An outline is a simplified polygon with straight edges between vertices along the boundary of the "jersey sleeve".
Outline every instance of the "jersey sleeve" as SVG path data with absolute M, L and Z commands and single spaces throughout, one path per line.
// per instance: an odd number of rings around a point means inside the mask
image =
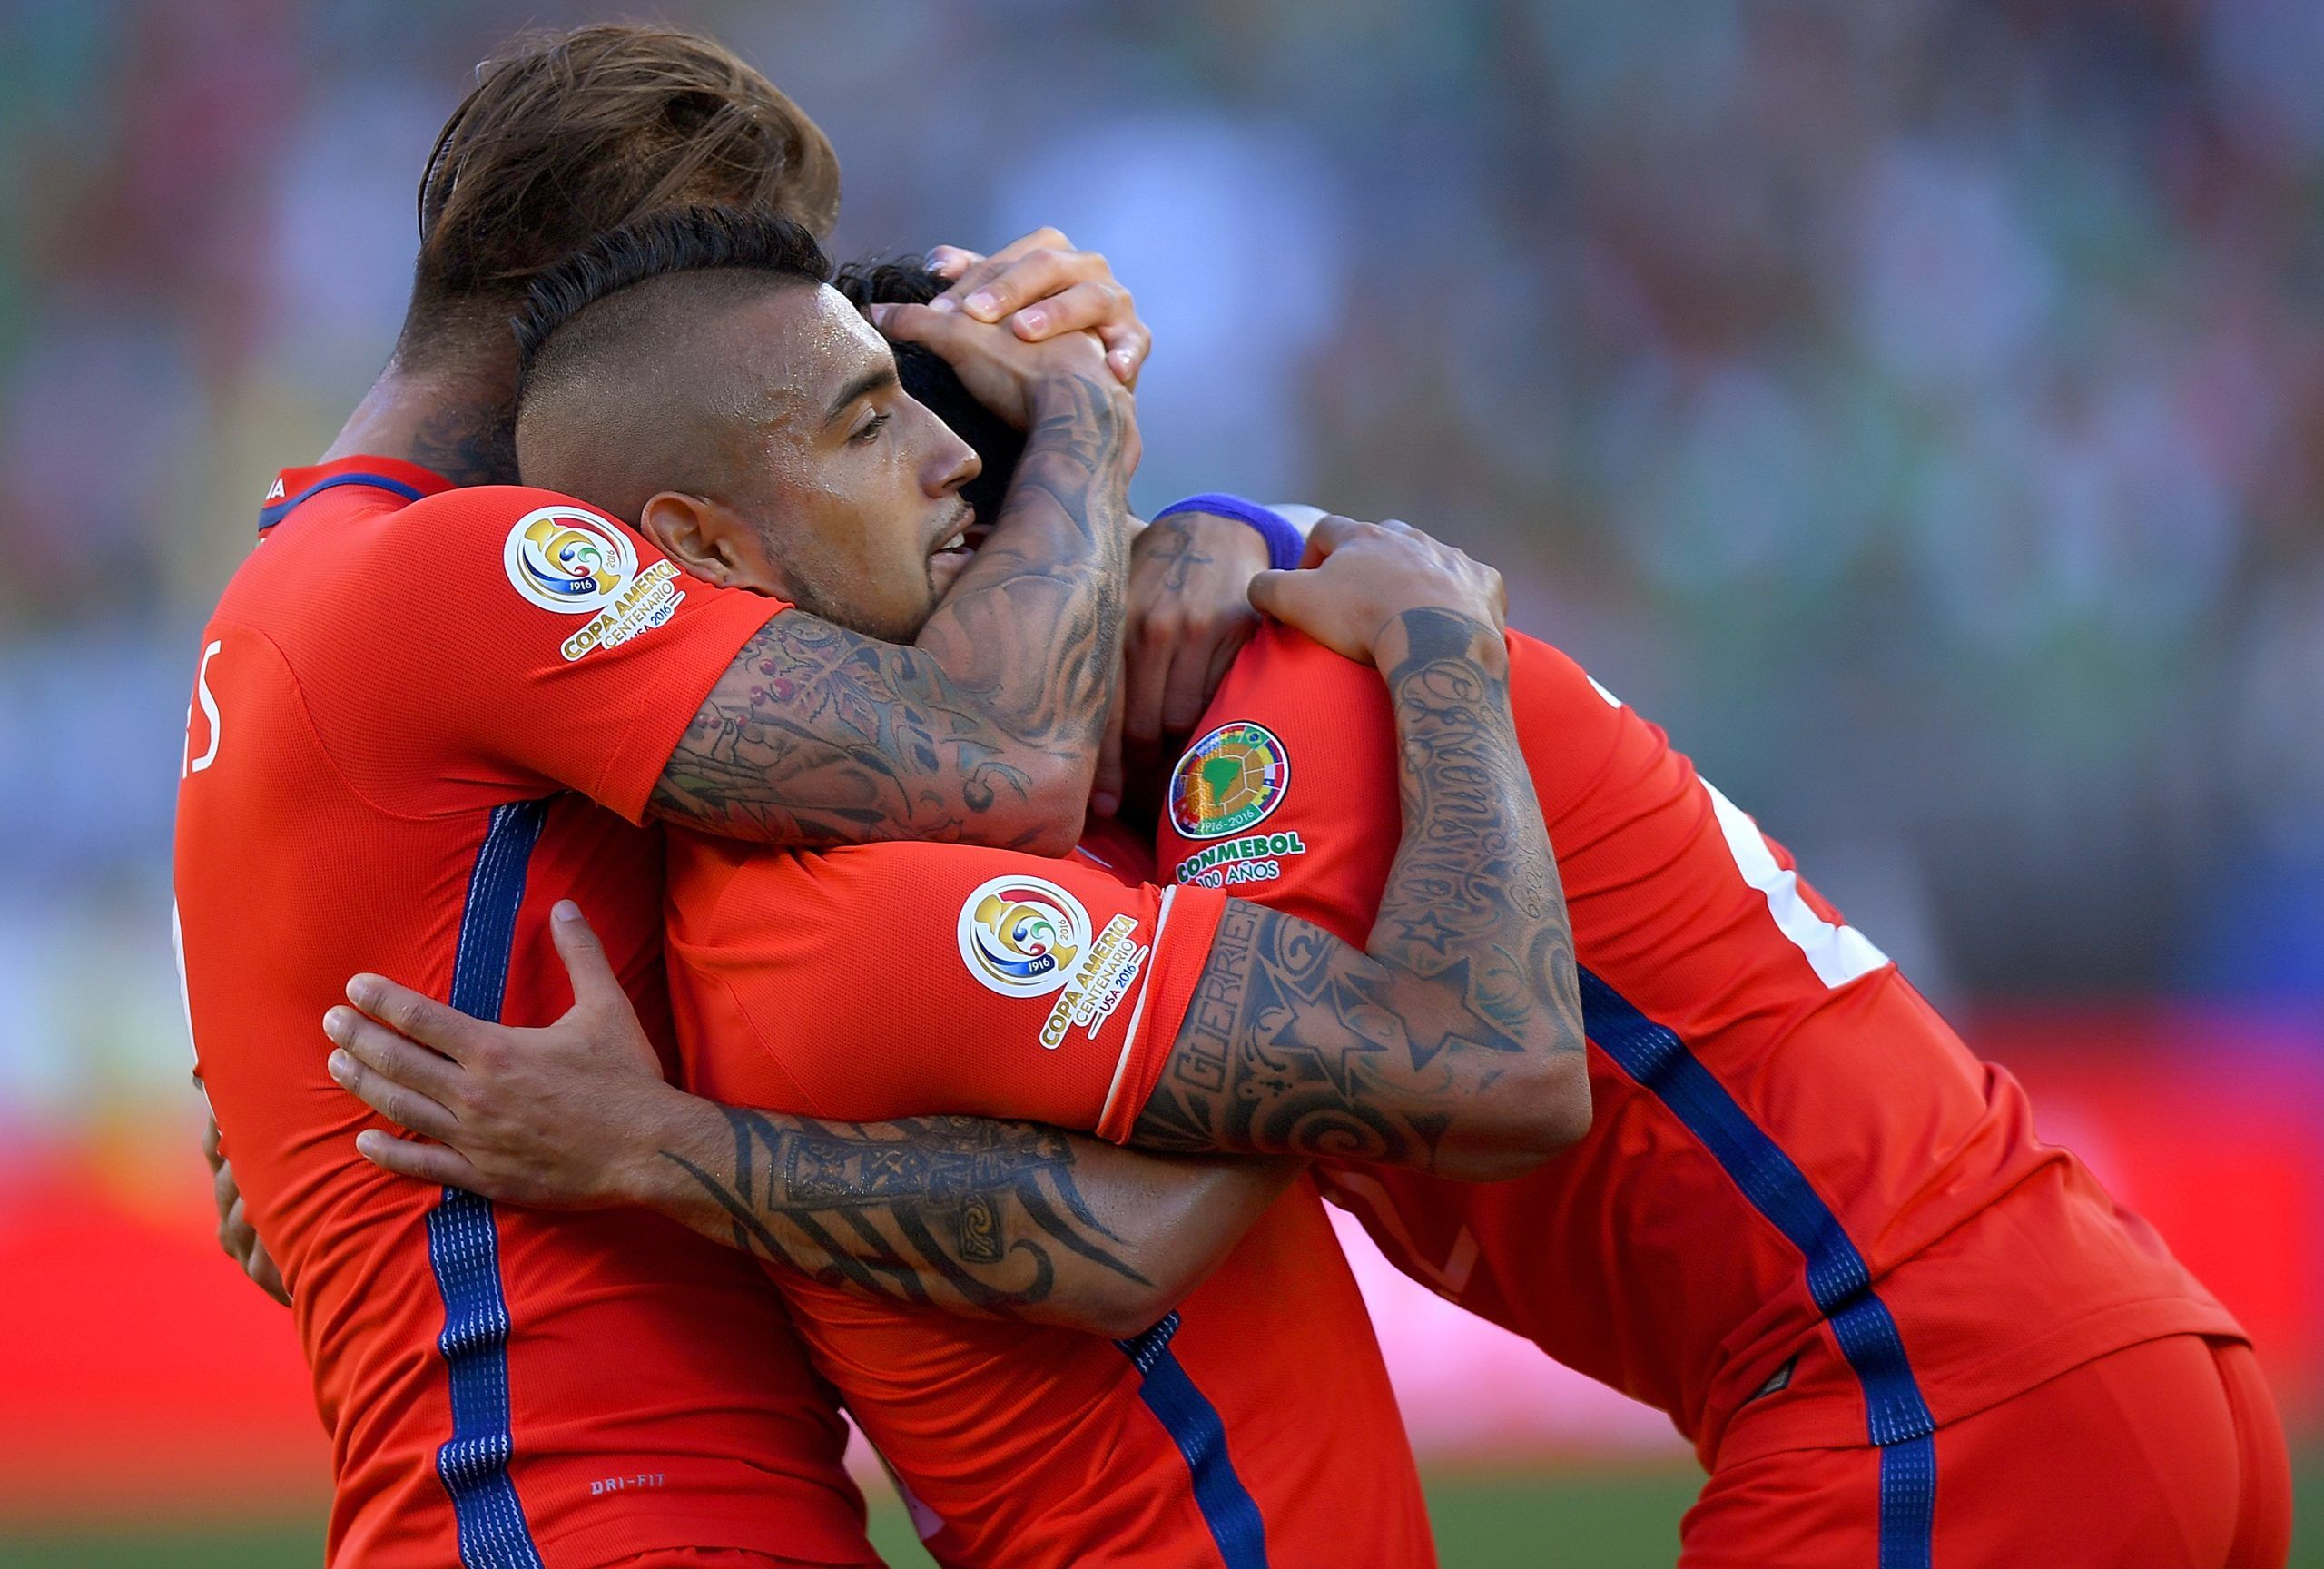
M 1225 900 L 1207 891 L 1124 883 L 1095 864 L 970 846 L 900 843 L 806 854 L 747 851 L 688 835 L 673 848 L 669 958 L 692 1087 L 715 1100 L 855 1121 L 943 1113 L 1031 1120 L 1123 1140 L 1139 1108 L 1134 1087 L 1151 1084 L 1177 1035 L 1210 947 Z
M 1160 875 L 1179 884 L 1215 888 L 1314 923 L 1358 946 L 1365 944 L 1399 846 L 1403 828 L 1394 720 L 1384 681 L 1375 670 L 1341 657 L 1279 623 L 1269 622 L 1238 656 L 1168 781 L 1156 849 Z M 1610 765 L 1629 728 L 1646 729 L 1566 656 L 1539 640 L 1511 634 L 1511 707 L 1521 748 L 1561 867 L 1566 846 L 1559 827 Z
M 428 497 L 393 514 L 359 548 L 357 570 L 333 577 L 315 612 L 331 617 L 330 657 L 349 664 L 310 684 L 308 698 L 331 751 L 358 787 L 404 811 L 429 784 L 451 779 L 521 791 L 574 790 L 635 822 L 684 731 L 744 643 L 784 606 L 781 601 L 689 578 L 638 532 L 557 494 L 516 487 L 478 487 Z
M 1160 877 L 1181 887 L 1213 889 L 1308 920 L 1360 947 L 1365 942 L 1398 845 L 1401 825 L 1393 721 L 1384 683 L 1374 669 L 1341 657 L 1279 623 L 1269 621 L 1238 656 L 1167 781 L 1156 847 Z

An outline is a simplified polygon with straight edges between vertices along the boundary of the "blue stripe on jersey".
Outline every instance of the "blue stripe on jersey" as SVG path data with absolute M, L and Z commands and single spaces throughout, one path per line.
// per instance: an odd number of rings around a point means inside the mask
M 1172 1438 L 1189 1468 L 1195 1497 L 1226 1569 L 1266 1569 L 1264 1522 L 1259 1508 L 1234 1471 L 1222 1419 L 1168 1347 L 1181 1322 L 1175 1310 L 1142 1336 L 1115 1342 L 1137 1367 L 1142 1377 L 1141 1396 Z
M 402 481 L 383 476 L 356 472 L 349 472 L 329 477 L 308 487 L 297 495 L 261 508 L 258 528 L 262 532 L 279 523 L 293 509 L 321 491 L 346 485 L 359 485 L 386 490 L 409 501 L 418 501 L 424 492 Z
M 1810 1296 L 1828 1322 L 1865 1394 L 1870 1443 L 1883 1447 L 1881 1569 L 1905 1569 L 1927 1563 L 1935 1485 L 1934 1444 L 1916 1449 L 1935 1429 L 1892 1315 L 1871 1288 L 1868 1268 L 1840 1224 L 1798 1169 L 1669 1028 L 1649 1020 L 1586 968 L 1579 972 L 1587 1033 L 1629 1076 L 1660 1100 L 1714 1157 L 1746 1197 L 1804 1256 Z M 1911 1448 L 1891 1465 L 1888 1446 Z
M 1880 1490 L 1878 1569 L 1932 1569 L 1934 1510 L 1937 1480 L 1934 1436 L 1926 1434 L 1880 1448 L 1879 1486 Z
M 448 1187 L 427 1219 L 430 1259 L 447 1317 L 438 1344 L 448 1378 L 454 1432 L 438 1452 L 437 1469 L 454 1505 L 462 1565 L 467 1569 L 541 1569 L 541 1562 L 507 1468 L 513 1454 L 507 1354 L 510 1320 L 500 1277 L 494 1207 L 475 1194 Z M 500 1013 L 529 859 L 547 813 L 546 801 L 508 803 L 495 808 L 471 875 L 458 941 L 449 1002 L 463 1011 L 496 1021 Z

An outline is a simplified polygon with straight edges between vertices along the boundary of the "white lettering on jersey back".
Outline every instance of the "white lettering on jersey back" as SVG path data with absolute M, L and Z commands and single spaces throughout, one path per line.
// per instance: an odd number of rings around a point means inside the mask
M 1764 895 L 1771 914 L 1785 937 L 1803 952 L 1822 982 L 1833 989 L 1890 963 L 1888 957 L 1855 928 L 1825 921 L 1801 898 L 1797 873 L 1781 867 L 1755 822 L 1707 781 L 1703 781 L 1728 845 L 1744 881 Z
M 215 699 L 206 682 L 211 661 L 221 650 L 222 643 L 213 640 L 205 648 L 198 669 L 196 696 L 207 722 L 209 745 L 199 758 L 191 757 L 192 733 L 191 729 L 192 711 L 189 707 L 185 752 L 188 755 L 182 767 L 182 779 L 210 767 L 217 758 L 220 744 L 220 715 Z

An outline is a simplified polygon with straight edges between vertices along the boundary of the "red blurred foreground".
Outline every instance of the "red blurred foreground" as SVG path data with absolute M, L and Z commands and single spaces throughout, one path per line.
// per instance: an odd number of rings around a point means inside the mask
M 255 1513 L 317 1495 L 326 1485 L 326 1453 L 288 1315 L 261 1296 L 214 1249 L 203 1172 L 190 1135 L 149 1126 L 70 1150 L 49 1149 L 0 1166 L 0 1518 L 61 1517 L 119 1512 Z M 2324 1418 L 2324 1019 L 2143 1009 L 1990 1015 L 1972 1033 L 1982 1052 L 2011 1065 L 2033 1092 L 2045 1138 L 2078 1150 L 2126 1202 L 2146 1214 L 2253 1333 L 2290 1421 L 2312 1434 Z M 1528 1348 L 1358 1260 L 1423 1456 L 1514 1463 L 1607 1450 L 1681 1453 L 1657 1417 L 1546 1365 Z

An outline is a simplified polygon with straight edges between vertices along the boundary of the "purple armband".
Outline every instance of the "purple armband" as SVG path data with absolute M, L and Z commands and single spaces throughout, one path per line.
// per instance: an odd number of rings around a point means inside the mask
M 1150 521 L 1157 522 L 1178 513 L 1198 512 L 1236 518 L 1254 528 L 1266 543 L 1270 567 L 1280 571 L 1298 568 L 1305 552 L 1305 538 L 1295 526 L 1272 508 L 1228 493 L 1203 493 L 1179 500 L 1156 513 Z

